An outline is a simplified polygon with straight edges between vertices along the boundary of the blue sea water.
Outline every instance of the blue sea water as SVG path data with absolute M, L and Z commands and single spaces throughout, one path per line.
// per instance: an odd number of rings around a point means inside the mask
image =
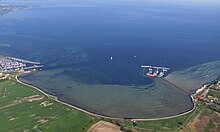
M 66 102 L 79 106 L 93 112 L 100 113 L 105 115 L 121 117 L 146 117 L 167 116 L 171 114 L 176 114 L 188 110 L 192 107 L 191 100 L 178 90 L 175 92 L 186 98 L 181 100 L 186 104 L 180 109 L 173 110 L 166 108 L 167 112 L 160 115 L 154 114 L 150 115 L 149 111 L 144 111 L 151 102 L 149 100 L 154 94 L 148 94 L 148 104 L 144 100 L 144 94 L 149 88 L 145 88 L 144 92 L 137 92 L 143 96 L 141 103 L 136 106 L 136 101 L 131 101 L 133 93 L 137 93 L 133 91 L 135 86 L 140 87 L 154 83 L 155 79 L 146 78 L 141 75 L 141 70 L 140 65 L 144 64 L 148 65 L 163 66 L 170 67 L 171 71 L 182 70 L 192 66 L 212 61 L 220 60 L 219 50 L 220 48 L 220 8 L 215 6 L 193 5 L 188 4 L 152 3 L 125 1 L 108 1 L 104 2 L 98 1 L 86 1 L 82 2 L 72 1 L 57 1 L 53 2 L 43 1 L 31 1 L 27 2 L 13 1 L 7 1 L 10 3 L 15 3 L 34 7 L 12 12 L 6 15 L 0 17 L 0 44 L 6 44 L 10 47 L 0 46 L 0 53 L 3 54 L 26 59 L 39 61 L 43 63 L 45 67 L 43 72 L 29 75 L 22 78 L 27 82 L 38 86 L 49 93 L 57 95 Z M 109 95 L 110 98 L 103 97 L 93 100 L 97 95 L 96 91 L 99 90 L 99 95 L 104 93 L 107 87 L 116 86 L 129 87 L 128 93 L 123 96 L 128 96 L 125 100 L 119 92 L 120 98 L 112 94 L 116 94 L 117 88 L 112 88 L 113 93 Z M 66 82 L 72 94 L 67 94 L 60 84 L 50 86 L 43 84 L 41 78 L 45 80 L 55 82 L 55 81 Z M 125 111 L 118 108 L 122 103 L 128 103 L 133 102 L 131 112 L 126 113 Z M 158 99 L 158 109 L 167 106 L 174 97 L 164 102 Z M 109 106 L 113 106 L 112 100 L 115 96 L 121 102 L 115 105 L 109 113 Z M 161 93 L 157 97 L 162 97 L 161 94 L 168 92 L 160 86 L 159 88 Z M 118 115 L 112 111 L 119 111 L 124 114 Z M 88 92 L 90 85 L 94 91 Z M 178 107 L 178 101 L 172 103 Z M 140 110 L 132 109 L 135 107 L 140 107 Z M 83 95 L 86 101 L 80 99 Z M 73 89 L 73 85 L 79 89 Z M 98 102 L 106 98 L 106 101 Z M 103 104 L 103 106 L 97 106 L 97 104 Z M 53 81 L 50 79 L 58 77 Z M 81 97 L 77 95 L 81 93 Z M 102 90 L 101 86 L 105 87 Z

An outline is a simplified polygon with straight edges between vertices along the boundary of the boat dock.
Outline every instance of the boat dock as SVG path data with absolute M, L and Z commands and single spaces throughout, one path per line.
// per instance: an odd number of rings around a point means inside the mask
M 150 68 L 163 69 L 170 70 L 170 68 L 164 67 L 153 66 L 147 65 L 141 65 L 141 68 Z
M 141 65 L 141 68 L 143 68 L 143 76 L 154 77 L 159 77 L 160 78 L 165 76 L 165 73 L 169 71 L 171 69 L 167 67 L 152 66 L 148 65 Z
M 14 60 L 19 61 L 25 63 L 36 64 L 40 64 L 40 62 L 36 62 L 22 59 L 11 57 L 5 57 L 12 60 Z
M 43 68 L 43 65 L 34 65 L 32 66 L 23 68 L 23 70 L 28 70 L 32 69 Z
M 21 59 L 17 58 L 9 57 L 2 57 L 4 58 L 0 58 L 0 68 L 1 72 L 0 73 L 7 72 L 13 72 L 23 70 L 28 71 L 28 70 L 32 71 L 41 70 L 41 68 L 44 66 L 38 62 L 35 62 Z

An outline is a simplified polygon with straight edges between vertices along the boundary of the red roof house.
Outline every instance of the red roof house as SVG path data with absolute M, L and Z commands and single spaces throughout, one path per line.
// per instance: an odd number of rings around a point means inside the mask
M 198 100 L 203 100 L 203 97 L 202 96 L 198 96 Z

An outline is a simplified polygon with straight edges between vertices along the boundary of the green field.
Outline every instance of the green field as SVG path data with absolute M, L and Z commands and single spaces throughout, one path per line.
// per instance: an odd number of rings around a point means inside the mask
M 195 110 L 194 112 L 181 116 L 169 119 L 165 119 L 152 121 L 148 121 L 138 122 L 136 127 L 137 127 L 138 130 L 147 131 L 147 130 L 156 131 L 179 131 L 184 125 L 185 124 L 193 117 L 196 111 Z
M 5 58 L 7 56 L 1 55 L 0 54 L 0 58 Z
M 105 119 L 101 119 L 112 123 L 113 123 L 119 126 L 121 126 L 122 130 L 129 131 L 134 131 L 134 132 L 138 131 L 142 132 L 149 131 L 154 131 L 161 132 L 167 131 L 165 132 L 175 131 L 175 132 L 180 130 L 193 118 L 198 114 L 201 109 L 197 107 L 193 112 L 181 116 L 168 119 L 155 120 L 151 121 L 138 121 L 135 126 L 131 121 L 115 120 Z
M 6 80 L 4 81 L 0 81 L 0 125 L 1 131 L 23 131 L 27 130 L 36 131 L 49 131 L 47 132 L 56 131 L 58 132 L 63 131 L 67 131 L 74 130 L 78 132 L 82 131 L 86 131 L 89 127 L 97 121 L 97 119 L 86 114 L 76 110 L 70 107 L 63 105 L 44 95 L 38 91 L 31 88 L 18 83 L 11 80 Z M 28 100 L 24 100 L 25 97 L 29 97 L 35 95 L 45 96 L 42 100 L 37 100 L 30 102 Z M 47 101 L 53 105 L 45 106 L 40 105 L 41 103 Z
M 210 95 L 214 96 L 215 97 L 220 99 L 220 92 L 213 90 L 209 90 Z
M 179 129 L 185 122 L 188 118 L 188 115 L 184 116 L 182 116 L 175 118 L 163 120 L 153 121 L 147 121 L 138 123 L 138 125 L 137 126 L 141 128 L 144 128 L 157 131 L 171 131 Z

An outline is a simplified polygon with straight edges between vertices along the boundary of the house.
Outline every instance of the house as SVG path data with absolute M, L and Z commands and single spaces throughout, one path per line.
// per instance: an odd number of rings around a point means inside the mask
M 203 97 L 202 96 L 198 96 L 198 100 L 203 100 Z

